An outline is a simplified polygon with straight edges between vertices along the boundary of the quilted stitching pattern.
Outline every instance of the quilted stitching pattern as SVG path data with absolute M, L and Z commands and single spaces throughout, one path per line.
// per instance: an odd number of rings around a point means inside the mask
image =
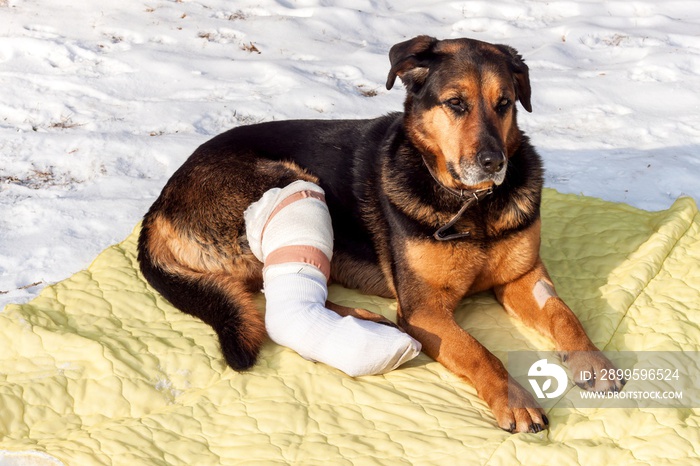
M 424 355 L 387 375 L 352 379 L 329 367 L 310 362 L 268 341 L 257 366 L 249 372 L 237 373 L 224 366 L 213 331 L 204 324 L 174 309 L 147 285 L 139 274 L 134 251 L 138 228 L 125 241 L 102 252 L 87 270 L 49 288 L 29 304 L 8 306 L 0 317 L 0 449 L 44 451 L 71 465 L 284 464 L 421 464 L 428 465 L 459 464 L 697 464 L 700 445 L 700 411 L 692 409 L 606 410 L 577 410 L 566 406 L 548 412 L 553 427 L 544 433 L 511 435 L 499 430 L 488 409 L 471 388 Z M 700 350 L 700 217 L 692 199 L 679 199 L 667 212 L 649 213 L 622 205 L 546 191 L 544 200 L 542 254 L 559 292 L 579 316 L 595 343 L 608 350 Z M 458 321 L 501 358 L 511 349 L 551 349 L 553 344 L 508 316 L 488 293 L 468 298 L 456 313 Z M 365 307 L 395 319 L 396 303 L 333 286 L 330 298 L 339 303 Z

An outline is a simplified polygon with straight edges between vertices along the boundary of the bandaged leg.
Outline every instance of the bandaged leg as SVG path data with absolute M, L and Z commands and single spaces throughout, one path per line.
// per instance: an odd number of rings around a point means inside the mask
M 277 187 L 266 192 L 261 199 L 251 205 L 245 212 L 246 231 L 251 250 L 264 264 L 263 278 L 266 301 L 266 328 L 271 339 L 277 343 L 292 349 L 307 359 L 324 363 L 341 370 L 351 376 L 378 374 L 390 371 L 418 355 L 422 346 L 408 335 L 395 328 L 350 316 L 343 317 L 325 307 L 333 246 L 333 235 L 330 216 L 325 201 L 323 190 L 314 183 L 297 181 L 281 189 Z

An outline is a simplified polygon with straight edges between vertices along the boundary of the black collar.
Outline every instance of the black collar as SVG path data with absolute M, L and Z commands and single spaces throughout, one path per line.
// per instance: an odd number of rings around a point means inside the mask
M 464 203 L 457 213 L 444 225 L 436 230 L 432 236 L 439 241 L 447 241 L 471 236 L 469 231 L 449 234 L 445 232 L 450 228 L 462 217 L 465 212 L 471 205 L 489 195 L 493 192 L 492 188 L 473 191 L 467 190 L 459 190 L 443 185 L 435 175 L 432 169 L 423 156 L 423 162 L 431 176 L 437 184 L 439 186 L 451 194 L 459 198 L 464 200 Z
M 444 225 L 436 230 L 432 237 L 439 241 L 446 241 L 470 236 L 470 231 L 448 234 L 445 232 L 450 228 L 462 217 L 464 213 L 471 205 L 492 193 L 492 188 L 482 190 L 474 191 L 468 191 L 466 195 L 466 200 L 458 212 Z M 465 197 L 465 193 L 463 190 L 459 195 L 461 199 Z M 451 192 L 457 190 L 450 189 L 443 186 Z

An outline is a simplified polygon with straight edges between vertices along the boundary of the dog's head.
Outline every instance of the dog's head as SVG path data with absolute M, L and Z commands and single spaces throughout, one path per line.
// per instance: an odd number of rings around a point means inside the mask
M 398 76 L 407 88 L 405 108 L 405 124 L 409 137 L 421 152 L 428 167 L 439 183 L 450 189 L 460 191 L 475 191 L 501 184 L 505 178 L 508 158 L 518 146 L 521 132 L 517 128 L 515 102 L 519 101 L 528 112 L 532 112 L 530 100 L 531 92 L 528 69 L 517 51 L 508 46 L 491 44 L 469 39 L 439 40 L 426 36 L 420 36 L 395 45 L 390 50 L 391 67 L 386 85 L 388 90 L 392 88 Z

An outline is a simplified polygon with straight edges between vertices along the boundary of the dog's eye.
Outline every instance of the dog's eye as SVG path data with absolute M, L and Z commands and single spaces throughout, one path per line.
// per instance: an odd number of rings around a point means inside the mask
M 462 99 L 458 98 L 454 97 L 456 98 L 451 98 L 446 101 L 445 103 L 453 110 L 461 113 L 466 111 L 467 107 L 465 103 Z
M 504 97 L 499 100 L 499 101 L 496 106 L 496 110 L 500 113 L 504 113 L 510 106 L 513 102 L 508 98 Z

